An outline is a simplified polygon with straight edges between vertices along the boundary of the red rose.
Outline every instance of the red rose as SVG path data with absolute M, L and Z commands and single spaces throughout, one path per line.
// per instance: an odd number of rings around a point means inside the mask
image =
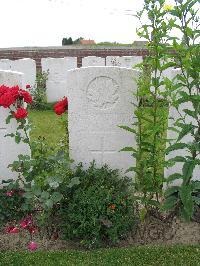
M 19 228 L 12 226 L 8 227 L 5 229 L 6 234 L 7 233 L 13 233 L 11 234 L 19 233 Z
M 59 102 L 54 105 L 54 111 L 57 115 L 61 115 L 66 111 L 68 110 L 68 100 L 66 96 L 64 99 L 59 101 Z
M 0 98 L 4 93 L 8 92 L 9 87 L 8 87 L 4 85 L 0 86 Z
M 27 103 L 31 104 L 33 101 L 32 97 L 29 92 L 22 90 L 20 92 L 20 96 L 23 97 L 24 101 Z
M 12 197 L 15 191 L 13 190 L 9 191 L 7 191 L 6 194 L 8 197 Z
M 54 107 L 54 111 L 57 115 L 61 115 L 67 110 L 62 106 L 56 106 L 58 107 Z
M 19 86 L 14 86 L 10 88 L 9 93 L 13 96 L 15 100 L 18 98 L 19 98 L 19 94 L 20 90 Z
M 10 92 L 9 90 L 8 92 L 4 93 L 0 98 L 0 106 L 3 106 L 5 108 L 9 108 L 13 103 L 14 105 L 15 99 L 11 93 Z
M 19 233 L 19 228 L 15 227 L 9 232 L 14 234 L 16 233 Z
M 27 84 L 26 87 L 26 89 L 30 89 L 31 88 L 30 84 Z
M 22 119 L 26 118 L 28 114 L 27 110 L 21 107 L 17 109 L 17 111 L 13 114 L 16 119 Z

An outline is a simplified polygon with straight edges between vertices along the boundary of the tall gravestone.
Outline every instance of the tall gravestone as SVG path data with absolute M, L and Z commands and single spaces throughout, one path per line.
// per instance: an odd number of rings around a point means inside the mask
M 20 72 L 24 74 L 24 85 L 28 84 L 32 86 L 30 87 L 34 87 L 35 86 L 36 78 L 36 64 L 35 60 L 29 58 L 25 58 L 23 59 L 15 60 L 1 59 L 0 62 L 0 69 L 3 70 L 10 70 Z
M 68 122 L 70 155 L 74 159 L 76 163 L 81 162 L 87 167 L 91 161 L 95 160 L 99 167 L 107 163 L 110 167 L 125 170 L 134 165 L 135 161 L 131 154 L 126 152 L 119 152 L 119 150 L 126 146 L 136 146 L 134 135 L 129 133 L 118 127 L 118 125 L 125 125 L 130 126 L 136 119 L 134 116 L 134 107 L 133 103 L 137 104 L 137 99 L 133 97 L 133 92 L 136 92 L 137 86 L 135 79 L 139 74 L 136 70 L 114 67 L 90 67 L 86 68 L 82 68 L 69 71 L 67 77 L 69 81 L 66 95 L 69 99 Z
M 105 66 L 105 58 L 93 56 L 90 56 L 82 58 L 82 67 L 95 66 Z
M 193 110 L 192 104 L 188 103 L 183 103 L 178 106 L 178 111 L 175 107 L 171 106 L 169 107 L 168 126 L 169 128 L 167 132 L 167 137 L 170 141 L 172 145 L 176 140 L 178 136 L 178 134 L 176 131 L 169 129 L 174 127 L 180 130 L 180 129 L 175 126 L 176 121 L 180 118 L 185 116 L 185 119 L 186 123 L 190 123 L 194 124 L 196 123 L 194 119 L 193 119 L 188 115 L 187 115 L 182 111 L 185 109 Z M 165 178 L 167 178 L 171 175 L 175 173 L 182 173 L 183 162 L 178 162 L 173 166 L 165 169 Z M 177 156 L 181 156 L 185 157 L 191 154 L 185 149 L 180 149 L 182 150 L 176 150 L 169 153 L 166 157 L 166 161 Z M 200 166 L 196 166 L 193 173 L 193 179 L 196 180 L 200 180 Z M 189 134 L 187 134 L 180 142 L 186 143 L 193 142 L 194 138 Z M 171 79 L 175 77 L 178 74 L 182 75 L 180 69 L 175 69 L 171 71 L 171 75 L 168 75 L 172 78 Z
M 41 59 L 42 71 L 50 73 L 48 75 L 48 79 L 46 83 L 47 91 L 47 101 L 50 102 L 54 102 L 58 100 L 63 97 L 63 94 L 68 82 L 67 77 L 67 71 L 72 69 L 77 68 L 77 58 L 75 57 L 68 57 L 64 58 L 43 58 Z
M 141 63 L 142 63 L 143 59 L 142 56 L 121 56 L 123 57 L 115 56 L 107 56 L 106 59 L 106 66 L 114 66 L 130 68 L 134 68 L 135 65 Z
M 0 107 L 0 182 L 4 179 L 15 178 L 16 174 L 11 172 L 11 171 L 7 166 L 13 162 L 15 160 L 17 160 L 17 156 L 20 154 L 30 154 L 30 151 L 28 145 L 24 144 L 25 143 L 16 144 L 13 138 L 9 137 L 3 137 L 7 134 L 11 133 L 15 133 L 17 126 L 16 120 L 12 119 L 10 124 L 6 124 L 6 122 L 5 121 L 9 113 L 7 108 Z M 23 85 L 23 74 L 18 72 L 0 70 L 0 86 L 3 85 L 12 86 L 19 85 L 21 88 Z

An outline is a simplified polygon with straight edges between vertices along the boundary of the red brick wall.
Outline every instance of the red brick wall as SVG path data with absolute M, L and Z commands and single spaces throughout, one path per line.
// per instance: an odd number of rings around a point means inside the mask
M 37 65 L 37 69 L 41 69 L 41 58 L 50 57 L 60 58 L 69 56 L 72 57 L 77 57 L 77 63 L 80 68 L 82 64 L 82 58 L 88 56 L 97 56 L 105 58 L 107 56 L 143 56 L 147 55 L 147 50 L 143 49 L 127 47 L 97 47 L 93 48 L 89 47 L 74 47 L 70 46 L 71 47 L 53 47 L 31 48 L 33 47 L 27 48 L 6 48 L 0 49 L 0 59 L 6 59 L 15 60 L 23 58 L 31 58 L 35 60 Z

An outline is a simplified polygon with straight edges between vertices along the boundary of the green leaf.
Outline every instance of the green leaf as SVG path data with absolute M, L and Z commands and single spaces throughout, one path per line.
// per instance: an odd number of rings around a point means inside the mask
M 119 126 L 119 128 L 121 128 L 127 131 L 132 132 L 132 133 L 137 134 L 136 130 L 127 126 Z
M 169 197 L 165 200 L 163 205 L 161 206 L 161 210 L 164 211 L 166 211 L 173 210 L 175 206 L 178 201 L 178 198 L 175 196 L 171 196 Z
M 168 161 L 177 162 L 186 162 L 187 159 L 185 157 L 181 156 L 175 156 L 175 157 L 168 160 Z
M 178 192 L 180 187 L 178 186 L 172 186 L 174 187 L 169 187 L 165 192 L 165 196 L 166 198 L 172 195 L 177 192 Z
M 189 186 L 187 186 L 183 185 L 182 187 L 181 185 L 179 192 L 180 198 L 182 202 L 184 210 L 184 217 L 187 221 L 188 220 L 192 217 L 194 204 L 193 203 L 191 187 Z
M 45 203 L 45 204 L 50 210 L 53 206 L 54 202 L 50 199 L 48 199 Z
M 73 186 L 81 184 L 80 183 L 80 178 L 79 177 L 76 177 L 72 178 L 68 186 L 68 188 L 72 188 Z
M 200 197 L 192 196 L 192 198 L 193 202 L 197 204 L 198 205 L 200 205 Z
M 195 162 L 193 161 L 186 161 L 183 166 L 182 172 L 183 178 L 183 184 L 185 184 L 190 180 L 188 179 L 192 178 L 193 171 L 195 167 Z
M 26 194 L 25 192 L 23 196 L 27 199 L 32 199 L 33 197 L 33 193 L 31 192 L 26 192 Z
M 165 64 L 159 69 L 162 71 L 163 71 L 169 68 L 169 67 L 173 67 L 176 66 L 176 63 L 172 62 L 169 62 Z
M 185 143 L 177 143 L 170 145 L 166 150 L 166 154 L 167 154 L 172 151 L 177 150 L 183 149 L 187 148 L 187 144 Z
M 6 119 L 6 124 L 9 124 L 11 119 L 13 118 L 13 115 L 9 115 Z
M 63 195 L 62 194 L 58 192 L 54 192 L 51 197 L 50 199 L 55 203 L 59 202 L 63 197 Z
M 182 175 L 179 173 L 175 173 L 171 175 L 167 178 L 167 183 L 170 183 L 178 179 L 182 179 Z
M 178 138 L 177 139 L 177 143 L 179 141 L 185 136 L 189 133 L 191 133 L 192 129 L 194 128 L 192 124 L 185 124 L 183 128 L 182 129 L 182 130 L 179 134 Z
M 132 147 L 125 147 L 119 151 L 122 152 L 120 151 L 130 152 L 137 152 L 137 150 Z
M 127 169 L 125 173 L 131 172 L 135 172 L 136 168 L 137 167 L 131 167 Z
M 195 191 L 200 191 L 200 181 L 191 181 L 191 188 L 194 193 L 194 191 L 197 192 Z
M 49 195 L 50 197 L 49 192 L 45 191 L 44 191 L 41 193 L 41 198 L 44 199 L 49 199 Z
M 197 116 L 196 112 L 188 109 L 183 109 L 184 112 L 188 115 L 194 118 L 198 117 Z
M 15 137 L 15 141 L 18 145 L 20 143 L 21 139 L 21 137 L 19 133 L 16 133 Z
M 9 133 L 11 134 L 6 134 L 5 137 L 9 137 L 7 136 L 11 137 L 15 137 L 15 134 L 13 133 Z

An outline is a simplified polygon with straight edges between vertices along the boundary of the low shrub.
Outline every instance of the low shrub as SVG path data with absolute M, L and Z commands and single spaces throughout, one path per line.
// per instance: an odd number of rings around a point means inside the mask
M 115 244 L 121 239 L 126 237 L 128 232 L 132 229 L 135 223 L 134 207 L 133 200 L 131 193 L 131 181 L 125 177 L 120 177 L 118 170 L 111 170 L 106 165 L 98 169 L 93 161 L 87 171 L 83 169 L 82 165 L 79 165 L 74 172 L 74 177 L 78 177 L 80 183 L 75 186 L 69 191 L 63 191 L 65 195 L 60 207 L 61 232 L 64 239 L 68 239 L 79 240 L 81 244 L 89 248 L 101 246 L 107 244 Z
M 22 204 L 24 204 L 24 199 L 22 196 L 22 191 L 18 189 L 14 190 L 16 189 L 8 190 L 5 186 L 5 188 L 0 189 L 0 228 L 1 230 L 4 226 L 4 225 L 8 224 L 14 220 L 20 220 L 24 216 L 24 212 L 21 208 Z

